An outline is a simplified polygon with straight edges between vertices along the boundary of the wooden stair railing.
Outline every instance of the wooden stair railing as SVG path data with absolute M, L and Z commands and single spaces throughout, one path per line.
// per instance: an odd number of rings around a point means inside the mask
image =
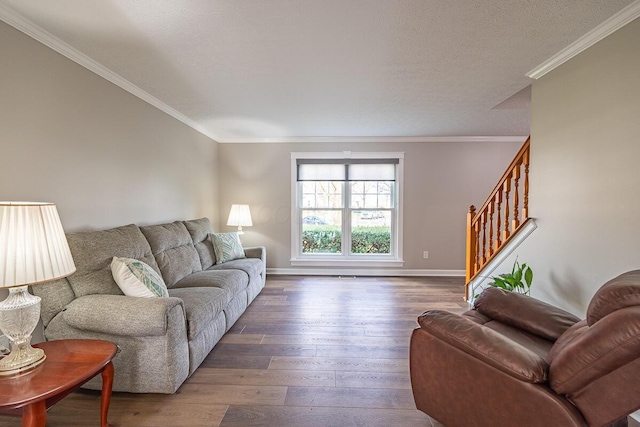
M 470 206 L 467 216 L 466 265 L 465 300 L 468 300 L 468 285 L 480 272 L 487 263 L 508 243 L 510 239 L 526 221 L 529 217 L 528 210 L 530 143 L 530 138 L 528 138 L 511 163 L 496 186 L 480 209 L 476 210 L 475 206 Z M 510 197 L 512 197 L 512 206 L 510 207 Z M 519 205 L 522 196 L 522 206 Z

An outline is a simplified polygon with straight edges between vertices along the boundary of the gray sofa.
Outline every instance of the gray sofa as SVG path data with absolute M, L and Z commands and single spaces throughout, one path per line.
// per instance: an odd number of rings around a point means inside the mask
M 86 338 L 110 340 L 122 349 L 114 360 L 115 374 L 113 390 L 144 393 L 173 393 L 188 378 L 264 287 L 266 275 L 266 252 L 264 247 L 245 248 L 246 258 L 217 264 L 209 233 L 213 231 L 209 219 L 202 219 L 147 226 L 129 225 L 102 231 L 71 233 L 66 236 L 78 271 L 67 278 L 51 283 L 32 286 L 32 292 L 42 298 L 41 314 L 46 340 Z M 110 264 L 113 256 L 138 259 L 148 264 L 162 275 L 169 292 L 169 298 L 139 298 L 124 296 L 112 277 Z M 95 378 L 84 386 L 93 389 L 101 389 L 101 379 Z

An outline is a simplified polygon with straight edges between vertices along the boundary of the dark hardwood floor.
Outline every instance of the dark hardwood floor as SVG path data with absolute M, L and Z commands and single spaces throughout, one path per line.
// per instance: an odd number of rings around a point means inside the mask
M 223 426 L 296 426 L 385 426 L 433 427 L 441 425 L 416 409 L 412 397 L 408 368 L 409 342 L 411 331 L 417 326 L 416 317 L 425 310 L 437 308 L 460 313 L 468 308 L 463 298 L 463 278 L 353 278 L 269 276 L 266 287 L 195 372 L 174 395 L 113 393 L 108 421 L 115 426 Z M 69 396 L 49 410 L 47 426 L 99 426 L 99 392 L 79 391 Z M 0 426 L 20 426 L 19 419 L 1 417 Z

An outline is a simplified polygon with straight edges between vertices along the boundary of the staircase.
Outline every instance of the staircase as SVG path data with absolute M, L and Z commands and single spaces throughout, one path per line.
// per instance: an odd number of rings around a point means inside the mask
M 475 206 L 470 206 L 467 216 L 466 263 L 465 299 L 469 301 L 469 292 L 470 284 L 485 270 L 491 267 L 495 268 L 498 257 L 521 232 L 525 228 L 531 231 L 532 221 L 529 221 L 528 206 L 529 180 L 530 138 L 528 138 L 480 209 L 476 210 Z

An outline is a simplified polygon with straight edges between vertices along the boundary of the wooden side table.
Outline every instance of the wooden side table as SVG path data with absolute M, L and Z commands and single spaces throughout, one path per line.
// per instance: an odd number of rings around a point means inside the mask
M 34 345 L 45 350 L 46 360 L 31 371 L 11 377 L 0 377 L 0 414 L 15 415 L 22 415 L 22 427 L 44 427 L 46 423 L 46 410 L 95 376 L 100 372 L 103 380 L 101 395 L 101 427 L 109 427 L 107 416 L 111 395 L 114 371 L 112 361 L 117 351 L 117 346 L 111 342 L 99 340 L 62 340 L 45 342 Z

